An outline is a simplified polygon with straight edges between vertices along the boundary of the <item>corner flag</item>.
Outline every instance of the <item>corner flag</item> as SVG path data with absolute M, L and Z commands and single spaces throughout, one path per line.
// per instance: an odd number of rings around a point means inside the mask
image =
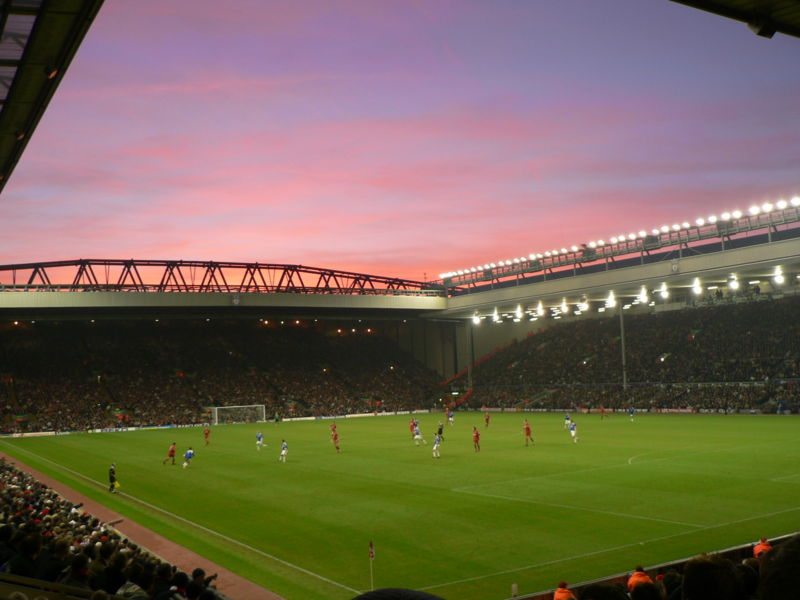
M 370 541 L 369 546 L 369 556 L 370 560 L 374 560 L 375 558 L 375 552 L 374 545 L 372 541 Z

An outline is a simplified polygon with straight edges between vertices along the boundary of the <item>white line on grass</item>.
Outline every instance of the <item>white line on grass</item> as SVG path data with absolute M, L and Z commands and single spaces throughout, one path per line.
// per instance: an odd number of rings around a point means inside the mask
M 417 588 L 422 591 L 455 585 L 489 578 L 552 565 L 606 553 L 613 552 L 632 547 L 641 546 L 647 543 L 657 542 L 709 530 L 725 527 L 759 519 L 771 517 L 790 512 L 800 511 L 800 506 L 790 508 L 718 524 L 706 526 L 701 528 L 658 537 L 609 548 L 528 565 L 483 575 Z
M 609 515 L 629 519 L 642 520 L 702 529 L 706 525 L 671 520 L 652 517 L 642 516 L 599 509 L 596 509 L 573 505 L 562 504 L 529 499 L 491 494 L 480 492 L 473 492 L 463 491 L 462 493 L 478 496 L 482 496 L 516 502 L 519 502 L 552 507 Z
M 185 523 L 205 532 L 259 555 L 270 559 L 283 565 L 316 578 L 332 585 L 357 594 L 361 594 L 361 591 L 335 581 L 324 576 L 277 557 L 209 528 L 185 518 L 126 493 L 119 494 L 153 510 Z M 99 486 L 105 488 L 105 484 L 26 449 L 3 442 L 2 444 L 28 454 L 38 459 L 49 463 L 60 469 Z
M 791 481 L 785 481 L 787 480 L 796 479 L 800 478 L 800 473 L 796 473 L 790 475 L 779 477 L 769 479 L 769 481 L 775 482 L 779 482 L 796 483 Z

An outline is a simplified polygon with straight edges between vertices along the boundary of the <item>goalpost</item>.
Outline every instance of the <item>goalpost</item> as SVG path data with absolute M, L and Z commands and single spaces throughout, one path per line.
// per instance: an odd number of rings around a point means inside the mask
M 230 423 L 239 423 L 262 422 L 266 421 L 266 410 L 265 405 L 261 404 L 255 405 L 231 406 L 225 406 L 207 407 L 210 413 L 210 422 L 215 425 Z

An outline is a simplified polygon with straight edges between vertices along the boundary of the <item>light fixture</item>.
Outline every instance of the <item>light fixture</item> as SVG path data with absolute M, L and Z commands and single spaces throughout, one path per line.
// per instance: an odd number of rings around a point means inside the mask
M 666 299 L 669 297 L 669 293 L 666 282 L 662 282 L 661 287 L 660 285 L 659 293 L 662 299 Z
M 703 290 L 699 278 L 696 277 L 693 282 L 692 289 L 694 294 L 697 295 L 701 295 Z

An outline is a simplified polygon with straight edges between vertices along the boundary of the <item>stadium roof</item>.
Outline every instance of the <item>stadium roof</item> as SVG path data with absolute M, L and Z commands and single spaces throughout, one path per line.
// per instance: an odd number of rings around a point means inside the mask
M 747 23 L 751 30 L 758 35 L 770 38 L 777 32 L 793 36 L 800 37 L 800 2 L 796 0 L 672 0 L 679 3 Z
M 7 0 L 0 3 L 0 192 L 3 189 L 96 15 L 104 0 Z

